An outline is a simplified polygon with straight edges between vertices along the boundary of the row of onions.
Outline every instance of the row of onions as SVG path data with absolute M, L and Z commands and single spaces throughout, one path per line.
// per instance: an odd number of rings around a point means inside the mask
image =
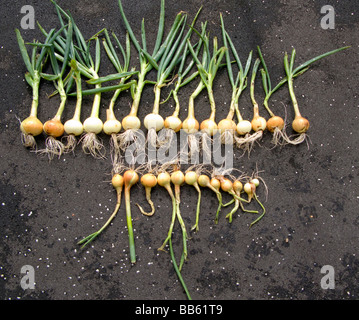
M 250 228 L 264 217 L 266 210 L 256 193 L 261 183 L 266 191 L 266 184 L 257 174 L 233 176 L 231 172 L 216 171 L 212 166 L 192 166 L 184 169 L 178 157 L 164 165 L 154 166 L 150 162 L 137 169 L 134 164 L 125 167 L 122 156 L 142 126 L 138 114 L 144 87 L 151 84 L 154 89 L 154 99 L 152 111 L 144 117 L 143 123 L 147 131 L 147 145 L 154 149 L 172 144 L 174 136 L 182 129 L 186 132 L 190 154 L 201 151 L 205 154 L 211 153 L 208 143 L 218 133 L 223 144 L 232 144 L 250 152 L 254 142 L 260 140 L 266 130 L 273 134 L 273 144 L 298 144 L 305 141 L 310 122 L 301 115 L 295 94 L 293 80 L 307 71 L 311 64 L 329 55 L 348 48 L 341 48 L 325 53 L 295 67 L 296 50 L 284 56 L 284 75 L 274 87 L 261 49 L 257 47 L 258 58 L 254 59 L 252 50 L 244 65 L 220 15 L 222 47 L 217 37 L 210 38 L 206 22 L 200 23 L 200 28 L 196 27 L 201 7 L 192 22 L 188 22 L 188 14 L 182 11 L 177 14 L 165 37 L 165 1 L 161 0 L 161 7 L 156 39 L 151 51 L 146 39 L 145 21 L 142 19 L 140 39 L 136 37 L 126 16 L 121 0 L 118 2 L 121 16 L 126 29 L 125 44 L 121 42 L 116 34 L 104 28 L 86 40 L 72 16 L 53 1 L 60 24 L 60 29 L 45 30 L 39 23 L 38 25 L 46 41 L 25 43 L 18 29 L 16 34 L 21 54 L 27 70 L 24 78 L 32 88 L 32 104 L 29 117 L 21 122 L 22 141 L 25 146 L 46 154 L 52 159 L 68 152 L 73 152 L 76 146 L 81 143 L 83 151 L 101 159 L 105 158 L 105 147 L 99 135 L 103 132 L 110 137 L 112 168 L 112 185 L 116 191 L 117 199 L 114 211 L 102 227 L 78 242 L 83 247 L 89 244 L 110 225 L 120 209 L 123 190 L 129 243 L 130 260 L 133 265 L 137 261 L 130 194 L 133 186 L 139 183 L 144 187 L 148 204 L 151 209 L 148 213 L 137 203 L 142 215 L 151 216 L 156 212 L 151 196 L 151 190 L 156 187 L 165 188 L 172 202 L 172 214 L 167 235 L 158 250 L 169 249 L 173 265 L 188 298 L 191 298 L 181 274 L 182 267 L 188 259 L 188 243 L 190 231 L 199 232 L 202 189 L 209 188 L 219 200 L 213 222 L 218 223 L 222 209 L 233 204 L 226 218 L 231 224 L 238 210 L 255 215 Z M 293 135 L 287 136 L 285 121 L 271 110 L 269 101 L 273 94 L 287 84 L 295 115 L 292 125 Z M 232 90 L 231 101 L 227 116 L 217 123 L 214 84 L 219 69 L 226 69 Z M 54 116 L 43 124 L 38 117 L 40 81 L 51 81 L 55 89 L 51 97 L 60 96 L 60 104 Z M 181 214 L 181 188 L 184 184 L 193 187 L 198 196 L 194 212 L 194 224 L 189 231 Z M 121 93 L 130 90 L 132 101 L 129 114 L 120 121 L 115 115 L 115 106 Z M 209 118 L 199 123 L 195 115 L 195 99 L 205 90 L 209 103 Z M 239 99 L 248 85 L 253 106 L 253 119 L 244 119 L 239 108 Z M 187 117 L 182 121 L 180 117 L 181 104 L 178 93 L 181 88 L 196 81 L 195 90 L 190 94 L 187 107 Z M 260 72 L 265 98 L 262 105 L 270 117 L 267 121 L 260 113 L 260 108 L 255 96 L 256 80 Z M 172 240 L 177 221 L 182 235 L 181 258 L 177 264 Z M 90 116 L 82 122 L 81 118 L 83 95 L 93 96 Z M 103 49 L 116 72 L 102 76 L 100 68 Z M 76 103 L 72 118 L 64 122 L 63 113 L 69 97 L 76 97 Z M 112 93 L 104 122 L 100 118 L 100 110 L 104 91 Z M 164 119 L 160 114 L 160 110 L 172 98 L 175 104 L 174 112 Z M 36 137 L 44 133 L 46 137 L 44 150 L 37 150 Z M 132 44 L 137 52 L 139 67 L 132 66 Z M 171 87 L 170 94 L 160 101 L 163 87 Z M 245 208 L 255 201 L 259 205 L 258 210 Z M 223 203 L 223 193 L 233 198 L 227 203 Z M 156 80 L 150 80 L 149 73 L 156 72 Z M 33 49 L 29 54 L 27 45 Z
M 311 64 L 329 55 L 349 47 L 344 47 L 325 53 L 294 67 L 296 52 L 294 48 L 289 58 L 287 52 L 284 57 L 284 67 L 285 73 L 278 83 L 272 87 L 269 71 L 260 48 L 257 48 L 258 56 L 252 67 L 253 51 L 249 55 L 244 67 L 241 62 L 237 51 L 225 27 L 222 15 L 220 16 L 223 46 L 218 49 L 218 39 L 214 36 L 211 51 L 209 32 L 206 31 L 207 22 L 201 24 L 201 31 L 197 31 L 195 25 L 200 9 L 190 26 L 187 21 L 187 14 L 183 12 L 177 13 L 167 37 L 163 40 L 164 26 L 164 0 L 162 4 L 156 42 L 151 55 L 147 44 L 144 19 L 141 26 L 141 43 L 136 37 L 125 15 L 121 1 L 119 1 L 120 12 L 127 30 L 125 47 L 121 44 L 115 33 L 110 34 L 105 28 L 94 35 L 87 41 L 71 16 L 62 9 L 54 1 L 61 25 L 60 29 L 47 31 L 39 25 L 40 29 L 46 38 L 42 44 L 38 41 L 27 44 L 33 48 L 30 56 L 19 31 L 16 30 L 19 47 L 27 69 L 25 80 L 33 88 L 31 115 L 21 122 L 22 139 L 26 147 L 36 148 L 35 137 L 43 133 L 47 135 L 45 151 L 52 158 L 73 150 L 77 143 L 76 137 L 80 137 L 83 150 L 97 158 L 103 158 L 105 154 L 104 146 L 98 135 L 102 132 L 111 136 L 111 145 L 115 155 L 127 146 L 133 135 L 133 131 L 141 129 L 141 121 L 137 115 L 143 91 L 146 84 L 153 84 L 155 97 L 152 111 L 143 120 L 144 127 L 148 130 L 148 142 L 152 145 L 157 146 L 164 143 L 158 141 L 157 133 L 164 128 L 167 143 L 171 142 L 170 136 L 182 129 L 188 134 L 189 149 L 194 152 L 199 148 L 198 137 L 205 143 L 207 136 L 211 137 L 220 132 L 223 143 L 234 143 L 238 146 L 247 150 L 252 146 L 254 141 L 261 139 L 265 130 L 273 133 L 273 143 L 278 144 L 298 144 L 304 141 L 309 127 L 309 121 L 301 115 L 295 94 L 293 80 L 307 71 Z M 219 68 L 226 68 L 232 89 L 232 97 L 227 117 L 216 122 L 216 110 L 213 86 L 216 75 Z M 269 101 L 273 94 L 285 84 L 287 84 L 295 115 L 291 125 L 295 135 L 288 136 L 285 131 L 286 125 L 284 119 L 273 112 L 269 106 Z M 42 80 L 53 82 L 56 90 L 52 96 L 60 95 L 60 105 L 54 117 L 43 124 L 37 117 L 40 84 Z M 120 121 L 116 118 L 114 107 L 119 95 L 126 90 L 131 90 L 133 101 L 129 114 Z M 188 99 L 188 115 L 183 121 L 179 118 L 180 106 L 178 95 L 180 88 L 193 81 L 198 81 L 198 85 Z M 199 124 L 196 118 L 194 101 L 205 88 L 209 99 L 210 117 Z M 239 99 L 246 86 L 250 86 L 250 95 L 253 106 L 253 119 L 243 119 L 239 107 Z M 255 85 L 258 71 L 260 71 L 265 96 L 263 105 L 270 116 L 268 120 L 259 114 L 259 106 L 255 96 Z M 101 47 L 101 35 L 105 51 L 117 72 L 100 77 Z M 62 116 L 68 97 L 78 97 L 73 117 L 63 124 Z M 90 95 L 94 97 L 90 116 L 81 123 L 81 108 L 83 95 Z M 100 119 L 101 93 L 113 90 L 113 96 L 107 109 L 105 123 Z M 160 105 L 166 102 L 172 95 L 176 105 L 174 113 L 165 119 L 160 114 Z M 140 66 L 138 70 L 131 66 L 131 41 L 137 50 Z M 161 103 L 161 88 L 175 84 L 170 95 Z M 157 80 L 149 80 L 148 74 L 153 68 L 157 73 Z M 95 85 L 93 89 L 83 89 L 81 83 L 84 78 L 88 85 Z M 52 74 L 43 72 L 49 59 L 52 69 Z M 191 37 L 192 33 L 197 33 L 198 41 L 192 45 Z M 103 83 L 118 81 L 115 85 L 103 86 Z M 95 56 L 90 56 L 94 46 Z M 236 65 L 237 77 L 233 74 Z M 233 119 L 235 114 L 237 118 L 237 124 Z M 206 144 L 202 143 L 204 153 Z

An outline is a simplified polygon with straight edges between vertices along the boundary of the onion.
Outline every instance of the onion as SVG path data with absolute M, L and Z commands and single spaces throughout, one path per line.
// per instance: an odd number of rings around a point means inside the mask
M 252 129 L 252 125 L 250 121 L 246 120 L 242 120 L 240 121 L 239 121 L 236 127 L 237 133 L 240 135 L 245 135 L 249 133 Z
M 256 187 L 254 183 L 248 182 L 246 184 L 245 182 L 243 189 L 248 196 L 248 200 L 249 202 L 253 199 L 256 189 Z
M 199 231 L 199 218 L 201 199 L 201 191 L 200 189 L 197 181 L 199 176 L 196 171 L 187 171 L 185 175 L 185 182 L 189 185 L 194 186 L 198 194 L 197 206 L 196 213 L 196 221 L 194 225 L 192 226 L 191 230 L 194 230 Z
M 222 205 L 222 196 L 219 190 L 219 186 L 218 188 L 214 187 L 211 183 L 211 179 L 206 175 L 203 174 L 199 176 L 197 180 L 200 187 L 206 187 L 210 189 L 215 192 L 219 203 L 216 214 L 215 221 L 216 225 L 218 223 L 219 215 Z M 221 183 L 218 180 L 219 184 Z
M 193 117 L 187 117 L 183 122 L 182 124 L 182 128 L 186 133 L 191 134 L 198 132 L 199 128 L 199 122 Z
M 43 128 L 45 133 L 48 135 L 56 138 L 62 136 L 64 133 L 64 126 L 59 119 L 55 118 L 52 119 L 47 121 L 46 121 Z
M 158 114 L 150 113 L 152 114 L 148 114 L 144 119 L 144 125 L 148 130 L 152 128 L 156 130 L 156 132 L 160 130 L 164 127 L 164 119 Z
M 174 132 L 178 132 L 182 127 L 182 122 L 179 118 L 179 117 L 171 115 L 173 116 L 167 116 L 164 122 L 164 127 L 168 129 L 172 129 Z
M 256 193 L 256 188 L 259 184 L 259 180 L 255 178 L 245 184 L 243 188 L 246 193 L 247 193 L 248 197 L 248 201 L 250 201 L 254 198 L 261 207 L 262 208 L 262 212 L 260 216 L 251 223 L 250 226 L 251 227 L 260 220 L 262 219 L 266 212 L 266 210 L 265 208 L 258 198 L 257 194 Z
M 43 125 L 41 121 L 35 116 L 29 116 L 28 118 L 24 119 L 21 123 L 20 127 L 21 131 L 25 134 L 30 134 L 28 135 L 36 136 L 40 135 L 43 131 Z
M 266 127 L 269 132 L 273 133 L 275 130 L 276 129 L 283 130 L 284 126 L 284 122 L 283 118 L 282 118 L 278 116 L 273 116 L 267 120 L 267 122 Z
M 167 237 L 166 238 L 162 245 L 158 250 L 162 250 L 163 251 L 168 241 L 171 241 L 172 235 L 173 230 L 176 218 L 176 216 L 180 224 L 182 230 L 182 234 L 183 248 L 182 257 L 180 266 L 182 266 L 184 260 L 186 260 L 188 255 L 187 250 L 187 233 L 186 228 L 184 222 L 180 213 L 180 206 L 179 208 L 180 200 L 180 186 L 183 182 L 181 171 L 177 170 L 170 174 L 166 172 L 162 172 L 158 174 L 157 179 L 159 185 L 165 188 L 168 192 L 172 200 L 172 217 Z M 172 179 L 175 183 L 175 188 L 176 196 L 174 195 L 170 185 Z
M 121 122 L 116 119 L 109 119 L 111 120 L 106 120 L 104 124 L 103 125 L 103 130 L 107 135 L 111 135 L 117 133 L 118 133 L 121 131 L 122 125 L 121 127 Z
M 308 130 L 310 125 L 308 120 L 305 118 L 299 115 L 297 116 L 296 116 L 292 123 L 292 127 L 295 132 L 300 133 L 306 133 Z
M 44 131 L 48 136 L 45 142 L 46 147 L 45 149 L 40 151 L 42 153 L 46 153 L 48 156 L 51 161 L 55 155 L 59 157 L 63 154 L 65 148 L 63 143 L 60 141 L 55 138 L 57 138 L 63 135 L 64 131 L 64 126 L 61 121 L 60 121 L 58 116 L 55 116 L 54 118 L 45 122 L 43 128 Z
M 260 131 L 264 131 L 266 129 L 267 123 L 266 119 L 264 117 L 258 116 L 254 116 L 251 122 L 251 123 L 253 131 L 257 132 Z
M 182 171 L 178 170 L 175 170 L 171 175 L 171 182 L 176 186 L 181 186 L 185 181 L 185 176 Z
M 67 134 L 70 135 L 78 136 L 82 134 L 84 130 L 82 122 L 78 120 L 74 119 L 70 119 L 66 121 L 64 125 L 64 129 Z
M 141 178 L 141 184 L 145 187 L 146 199 L 150 205 L 151 207 L 151 211 L 147 213 L 148 212 L 145 212 L 139 204 L 137 204 L 142 214 L 146 215 L 147 216 L 152 216 L 155 212 L 155 210 L 153 202 L 151 199 L 151 191 L 157 184 L 157 179 L 155 175 L 151 173 L 146 173 L 148 174 L 144 174 Z
M 202 120 L 200 127 L 201 131 L 202 131 L 209 135 L 210 136 L 214 136 L 218 129 L 218 127 L 215 121 L 211 119 L 207 119 L 203 121 Z
M 136 257 L 133 230 L 131 212 L 130 195 L 130 191 L 131 187 L 137 183 L 139 179 L 139 177 L 136 171 L 130 169 L 125 172 L 123 176 L 124 180 L 125 190 L 126 214 L 126 218 L 129 238 L 130 259 L 132 264 L 136 263 Z
M 140 120 L 137 116 L 129 115 L 124 118 L 123 117 L 122 123 L 122 127 L 123 125 L 124 130 L 128 130 L 132 129 L 135 130 L 140 129 L 141 125 L 141 121 Z
M 99 134 L 103 129 L 103 123 L 101 119 L 97 117 L 91 116 L 85 120 L 83 124 L 84 128 L 85 131 L 89 133 Z

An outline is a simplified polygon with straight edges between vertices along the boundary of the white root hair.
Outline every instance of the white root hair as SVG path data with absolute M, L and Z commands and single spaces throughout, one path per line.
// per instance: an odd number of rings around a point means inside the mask
M 203 161 L 210 161 L 211 159 L 211 147 L 213 139 L 206 133 L 203 133 L 200 138 L 201 142 L 203 157 Z
M 59 159 L 64 152 L 65 147 L 63 143 L 59 140 L 52 136 L 48 136 L 45 141 L 45 149 L 38 150 L 37 152 L 39 152 L 41 154 L 45 154 L 48 156 L 49 160 L 53 160 L 53 159 L 56 155 Z
M 82 150 L 87 154 L 91 154 L 94 158 L 99 159 L 104 159 L 105 155 L 104 146 L 100 138 L 94 133 L 88 132 L 90 133 L 85 133 L 82 137 L 80 141 L 82 141 Z
M 21 138 L 22 144 L 26 147 L 31 149 L 36 150 L 37 146 L 37 144 L 34 136 L 29 134 L 21 133 Z
M 188 138 L 189 155 L 191 159 L 194 159 L 197 154 L 199 154 L 200 149 L 199 140 L 197 139 L 195 134 L 189 134 L 187 138 Z
M 174 130 L 169 128 L 165 128 L 161 130 L 160 130 L 157 136 L 157 147 L 161 147 L 166 145 L 170 146 L 172 143 L 176 134 Z
M 136 134 L 134 133 L 138 130 L 134 129 L 127 129 L 122 133 L 117 135 L 117 142 L 118 140 L 120 150 L 125 151 L 130 144 L 131 146 L 131 142 L 136 140 L 137 138 Z
M 247 133 L 244 137 L 240 137 L 236 135 L 234 135 L 234 137 L 235 141 L 238 148 L 243 149 L 248 152 L 248 156 L 249 155 L 253 148 L 254 143 L 259 141 L 262 137 L 263 135 L 263 131 L 261 130 L 258 131 L 252 134 Z
M 147 139 L 147 143 L 152 146 L 152 147 L 157 148 L 158 144 L 158 140 L 157 133 L 155 129 L 156 128 L 150 128 L 149 130 L 148 128 Z
M 77 140 L 75 136 L 72 134 L 65 136 L 64 138 L 66 142 L 64 144 L 64 153 L 67 153 L 74 152 L 75 148 L 77 144 Z
M 115 164 L 120 161 L 121 151 L 119 143 L 119 135 L 115 133 L 113 133 L 112 135 L 111 133 L 110 144 L 110 148 L 111 160 L 113 165 L 117 165 Z

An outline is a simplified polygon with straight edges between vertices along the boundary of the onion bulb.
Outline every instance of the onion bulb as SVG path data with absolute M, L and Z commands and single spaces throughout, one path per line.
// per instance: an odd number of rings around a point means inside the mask
M 66 121 L 64 125 L 64 129 L 67 134 L 70 135 L 78 136 L 82 134 L 84 130 L 82 122 L 76 119 L 70 119 Z
M 305 118 L 299 115 L 298 114 L 295 118 L 292 123 L 292 127 L 295 132 L 300 133 L 304 133 L 308 131 L 310 125 L 308 120 Z
M 266 127 L 268 131 L 272 133 L 275 132 L 276 129 L 283 130 L 284 126 L 284 122 L 283 118 L 282 118 L 278 116 L 273 116 L 267 120 L 267 122 Z
M 103 130 L 105 134 L 110 135 L 115 134 L 120 132 L 122 127 L 121 124 L 121 122 L 116 119 L 109 119 L 108 121 L 107 119 L 103 125 Z
M 206 187 L 210 189 L 215 192 L 219 203 L 216 214 L 215 221 L 216 225 L 218 223 L 219 213 L 221 209 L 222 205 L 222 196 L 219 190 L 219 185 L 218 188 L 217 188 L 211 184 L 211 179 L 206 175 L 202 174 L 201 176 L 200 174 L 197 180 L 200 187 Z
M 253 199 L 256 189 L 256 188 L 255 184 L 251 182 L 247 182 L 246 184 L 245 182 L 243 189 L 248 196 L 248 200 L 249 202 Z
M 266 129 L 267 123 L 266 119 L 264 117 L 258 116 L 254 116 L 251 122 L 251 124 L 253 131 L 257 132 L 260 131 L 264 131 Z
M 122 125 L 124 129 L 124 130 L 128 130 L 133 129 L 131 130 L 136 130 L 140 129 L 141 125 L 141 123 L 140 119 L 136 116 L 128 115 L 129 116 L 124 117 L 122 121 Z
M 206 133 L 210 136 L 214 136 L 218 129 L 218 127 L 215 121 L 211 119 L 207 119 L 203 121 L 202 121 L 200 125 L 201 132 L 202 131 Z
M 37 117 L 33 116 L 29 116 L 28 118 L 24 119 L 21 123 L 20 128 L 23 133 L 26 134 L 34 136 L 38 136 L 39 135 L 43 132 L 43 125 L 42 123 Z
M 243 190 L 247 193 L 248 197 L 248 201 L 250 201 L 254 198 L 261 207 L 262 208 L 262 212 L 260 216 L 251 223 L 250 226 L 251 227 L 261 219 L 262 219 L 266 212 L 266 210 L 265 208 L 258 198 L 257 194 L 256 193 L 256 189 L 259 185 L 259 180 L 255 178 L 250 181 L 244 184 Z
M 20 129 L 22 133 L 22 141 L 24 146 L 27 147 L 31 148 L 35 148 L 36 144 L 35 138 L 33 137 L 40 135 L 43 131 L 43 125 L 41 121 L 35 116 L 29 116 L 29 117 L 23 120 L 20 125 Z
M 82 138 L 82 148 L 85 153 L 90 153 L 93 157 L 98 158 L 103 158 L 104 154 L 102 150 L 104 146 L 97 136 L 103 129 L 103 122 L 99 117 L 95 116 L 91 116 L 85 120 L 83 124 L 84 128 L 85 134 Z
M 46 121 L 43 128 L 45 133 L 48 135 L 56 138 L 62 136 L 64 133 L 64 126 L 60 120 L 56 118 L 53 118 L 53 119 Z
M 148 114 L 144 119 L 144 125 L 148 130 L 152 128 L 156 130 L 156 132 L 160 130 L 164 127 L 164 121 L 163 117 L 158 114 L 152 113 L 150 114 Z
M 199 122 L 193 117 L 188 117 L 183 121 L 182 125 L 182 129 L 187 133 L 190 134 L 198 132 L 199 128 Z
M 252 129 L 252 125 L 250 121 L 246 120 L 242 120 L 240 121 L 239 121 L 236 127 L 237 133 L 240 135 L 245 135 L 249 133 Z
M 174 132 L 178 132 L 182 127 L 182 122 L 179 118 L 179 117 L 171 115 L 173 116 L 167 116 L 164 122 L 164 127 L 168 129 L 172 129 Z
M 147 213 L 143 209 L 139 204 L 137 204 L 142 214 L 146 215 L 147 216 L 152 216 L 155 212 L 155 210 L 153 202 L 151 199 L 151 191 L 157 184 L 157 179 L 155 175 L 151 173 L 145 173 L 141 178 L 141 184 L 144 186 L 146 195 L 146 199 L 150 205 L 151 207 L 151 211 Z

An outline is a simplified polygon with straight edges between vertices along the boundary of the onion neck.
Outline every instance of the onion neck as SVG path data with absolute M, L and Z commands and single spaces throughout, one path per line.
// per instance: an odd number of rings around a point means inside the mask
M 59 79 L 58 81 L 58 85 L 57 87 L 60 97 L 61 100 L 60 105 L 54 118 L 55 119 L 60 120 L 67 101 L 67 96 L 65 91 L 64 86 L 62 79 Z
M 211 110 L 211 114 L 209 119 L 213 121 L 215 120 L 215 116 L 216 110 L 215 102 L 212 88 L 208 88 L 208 93 L 209 99 Z
M 292 75 L 289 75 L 288 80 L 288 86 L 290 95 L 293 105 L 295 113 L 295 117 L 300 117 L 301 115 L 299 109 L 298 103 L 294 92 L 293 79 Z
M 76 120 L 80 121 L 81 110 L 82 104 L 82 89 L 81 80 L 81 76 L 79 71 L 75 72 L 75 78 L 77 90 L 77 97 L 75 110 L 74 114 L 73 119 Z
M 253 110 L 254 118 L 259 117 L 259 110 L 258 103 L 256 101 L 254 94 L 254 81 L 252 81 L 250 87 L 250 95 L 253 106 Z
M 271 117 L 274 117 L 275 115 L 270 109 L 268 103 L 269 97 L 271 96 L 267 96 L 267 98 L 266 96 L 263 102 L 263 104 L 266 109 Z
M 138 80 L 134 97 L 129 116 L 137 116 L 139 106 L 142 94 L 143 89 L 146 83 L 145 82 L 145 77 L 147 72 L 144 66 L 141 67 L 141 72 L 139 73 Z
M 202 81 L 201 81 L 194 92 L 191 95 L 189 99 L 188 112 L 188 117 L 191 118 L 195 118 L 194 111 L 194 100 L 200 93 L 204 88 L 205 86 Z
M 175 101 L 175 109 L 172 115 L 172 116 L 177 117 L 179 116 L 180 106 L 180 104 L 177 91 L 173 91 L 173 97 Z
M 114 113 L 114 106 L 117 100 L 120 93 L 125 89 L 122 88 L 120 88 L 116 90 L 115 91 L 110 101 L 109 109 Z M 125 80 L 123 77 L 120 82 L 120 84 L 122 84 L 126 81 Z
M 162 85 L 155 85 L 154 91 L 155 93 L 155 97 L 153 109 L 152 113 L 155 114 L 159 114 L 160 99 L 161 93 L 161 89 Z
M 36 69 L 34 72 L 34 75 L 32 87 L 33 88 L 32 93 L 32 102 L 30 114 L 31 117 L 37 117 L 37 112 L 39 101 L 39 92 L 40 78 L 39 73 Z

